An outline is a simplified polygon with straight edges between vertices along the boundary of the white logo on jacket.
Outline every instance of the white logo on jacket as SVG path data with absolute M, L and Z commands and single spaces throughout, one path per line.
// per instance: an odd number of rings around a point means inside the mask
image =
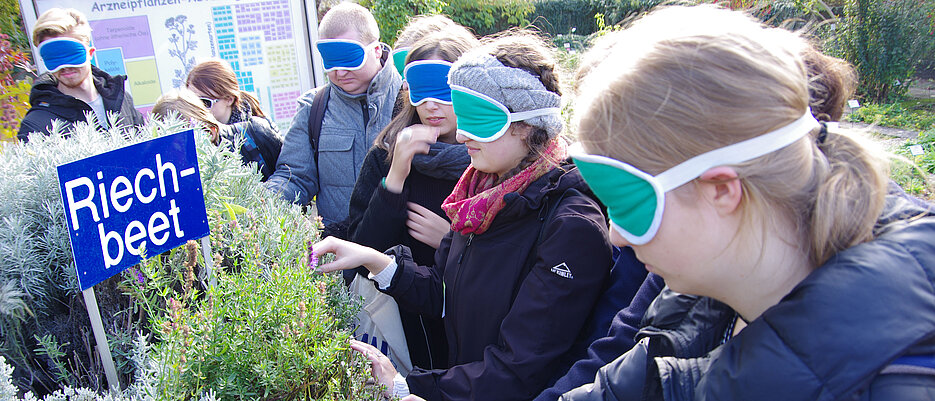
M 573 279 L 573 275 L 571 271 L 565 262 L 560 264 L 552 267 L 550 271 L 561 277 L 569 279 Z

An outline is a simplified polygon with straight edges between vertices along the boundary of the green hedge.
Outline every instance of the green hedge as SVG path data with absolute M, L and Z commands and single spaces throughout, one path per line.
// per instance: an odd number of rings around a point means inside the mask
M 597 2 L 590 0 L 537 0 L 535 4 L 535 16 L 532 23 L 540 29 L 553 35 L 568 34 L 588 35 L 598 30 L 594 17 L 595 14 L 604 10 L 595 8 Z
M 479 36 L 487 35 L 515 27 L 527 27 L 530 23 L 529 19 L 535 10 L 533 3 L 527 0 L 449 0 L 444 8 L 444 13 L 450 16 L 454 21 L 471 29 Z
M 896 0 L 885 2 L 873 0 L 848 0 L 844 9 L 844 16 L 826 43 L 828 51 L 837 56 L 842 57 L 854 65 L 860 77 L 858 92 L 863 98 L 881 103 L 897 99 L 905 95 L 918 66 L 935 51 L 935 36 L 932 31 L 932 16 L 935 11 L 935 3 L 923 0 Z

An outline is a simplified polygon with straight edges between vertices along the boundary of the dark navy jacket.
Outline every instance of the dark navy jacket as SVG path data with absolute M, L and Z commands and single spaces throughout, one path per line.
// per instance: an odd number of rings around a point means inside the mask
M 660 276 L 649 273 L 628 305 L 618 310 L 604 330 L 604 337 L 592 341 L 586 351 L 586 355 L 579 360 L 550 388 L 542 392 L 534 401 L 554 401 L 562 394 L 577 387 L 594 381 L 595 375 L 600 368 L 627 352 L 636 344 L 635 337 L 641 325 L 641 321 L 649 306 L 665 286 L 664 280 Z M 602 304 L 606 296 L 611 296 L 617 292 L 617 286 L 627 287 L 626 276 L 622 274 L 604 294 L 595 309 L 596 316 L 602 316 L 600 309 L 606 307 Z M 618 258 L 613 270 L 620 269 L 622 264 L 630 261 Z M 627 271 L 634 275 L 634 271 L 625 268 L 620 271 Z M 595 318 L 595 324 L 603 318 Z M 631 249 L 623 248 L 631 253 Z
M 400 267 L 387 290 L 397 301 L 401 308 L 436 316 L 443 314 L 449 348 L 448 356 L 451 368 L 438 370 L 414 369 L 406 379 L 412 393 L 429 400 L 528 400 L 540 393 L 557 371 L 556 364 L 578 336 L 608 277 L 611 261 L 611 249 L 601 208 L 586 192 L 586 185 L 572 164 L 553 170 L 534 182 L 521 194 L 511 193 L 504 198 L 506 205 L 496 216 L 488 231 L 478 235 L 464 235 L 452 232 L 445 236 L 437 253 L 434 267 L 415 266 L 405 246 L 390 249 Z M 552 214 L 550 204 L 562 198 Z
M 642 340 L 629 352 L 600 370 L 593 385 L 584 386 L 564 395 L 562 400 L 622 400 L 651 399 L 682 400 L 931 400 L 935 395 L 935 369 L 893 363 L 900 357 L 912 355 L 931 362 L 935 356 L 935 213 L 931 207 L 901 193 L 893 192 L 887 198 L 887 204 L 875 228 L 875 239 L 840 252 L 808 276 L 777 304 L 767 310 L 734 338 L 704 356 L 680 355 L 654 349 L 650 341 Z M 701 342 L 713 347 L 717 342 L 717 335 L 706 335 Z

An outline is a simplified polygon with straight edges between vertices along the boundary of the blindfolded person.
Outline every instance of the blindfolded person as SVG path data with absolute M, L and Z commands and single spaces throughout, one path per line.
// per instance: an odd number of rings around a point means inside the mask
M 449 369 L 415 369 L 404 379 L 398 377 L 388 360 L 367 344 L 355 342 L 351 346 L 371 357 L 375 376 L 395 395 L 416 394 L 429 400 L 532 399 L 555 373 L 553 364 L 566 352 L 577 337 L 608 275 L 611 257 L 603 214 L 573 166 L 565 164 L 567 144 L 561 135 L 563 124 L 559 111 L 561 100 L 558 75 L 551 50 L 533 35 L 515 34 L 496 39 L 461 56 L 448 73 L 453 107 L 457 120 L 457 140 L 465 145 L 472 162 L 441 207 L 451 220 L 451 230 L 441 241 L 432 267 L 414 264 L 408 247 L 396 246 L 385 253 L 331 237 L 313 246 L 316 253 L 335 253 L 335 261 L 320 267 L 324 272 L 365 266 L 383 291 L 392 296 L 404 308 L 443 318 L 448 340 Z
M 117 122 L 124 126 L 138 126 L 144 123 L 142 115 L 134 108 L 132 97 L 125 89 L 126 75 L 112 76 L 90 64 L 95 51 L 91 44 L 91 28 L 85 16 L 77 10 L 71 9 L 53 8 L 40 15 L 32 32 L 33 43 L 37 46 L 41 60 L 47 72 L 35 79 L 30 94 L 30 107 L 20 124 L 17 137 L 26 143 L 30 133 L 39 132 L 47 135 L 51 133 L 52 120 L 60 120 L 66 123 L 66 131 L 71 123 L 85 121 L 88 113 L 94 114 L 99 125 L 104 128 L 110 128 L 108 113 L 117 114 Z
M 601 63 L 587 72 L 578 106 L 581 147 L 570 152 L 583 177 L 608 209 L 613 244 L 631 247 L 650 272 L 661 275 L 672 290 L 722 302 L 730 312 L 719 316 L 747 327 L 731 338 L 734 329 L 706 332 L 691 330 L 669 333 L 694 346 L 674 352 L 645 337 L 631 351 L 599 370 L 593 383 L 564 394 L 562 400 L 645 399 L 692 400 L 928 399 L 935 390 L 932 350 L 935 345 L 935 292 L 931 278 L 935 269 L 935 218 L 930 207 L 889 186 L 884 162 L 849 133 L 825 128 L 811 115 L 807 63 L 802 59 L 808 44 L 790 31 L 766 27 L 744 14 L 708 6 L 663 8 L 641 19 L 618 36 Z M 680 298 L 659 296 L 650 309 L 685 310 L 693 305 L 674 305 Z

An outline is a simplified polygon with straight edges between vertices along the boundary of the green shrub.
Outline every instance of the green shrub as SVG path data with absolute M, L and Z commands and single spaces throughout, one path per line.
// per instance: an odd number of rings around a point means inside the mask
M 25 26 L 23 23 L 19 4 L 19 0 L 0 0 L 0 32 L 9 35 L 9 40 L 14 48 L 20 51 L 26 52 L 30 51 L 30 38 L 26 33 Z
M 0 141 L 15 141 L 21 119 L 29 109 L 29 96 L 32 80 L 28 75 L 22 79 L 16 79 L 16 77 L 26 71 L 31 63 L 31 58 L 28 52 L 17 49 L 8 35 L 0 33 Z
M 443 0 L 368 0 L 360 2 L 360 4 L 370 9 L 374 16 L 378 24 L 380 31 L 380 40 L 385 43 L 392 45 L 400 32 L 406 25 L 412 16 L 428 14 L 437 14 L 442 12 L 443 8 L 446 4 Z
M 218 286 L 207 286 L 205 263 L 195 243 L 151 258 L 94 287 L 122 382 L 132 384 L 122 397 L 132 399 L 186 400 L 199 397 L 212 399 L 259 398 L 348 400 L 369 398 L 374 388 L 365 389 L 366 363 L 347 349 L 348 323 L 359 306 L 345 292 L 339 275 L 324 276 L 313 272 L 307 264 L 306 245 L 318 238 L 318 223 L 303 215 L 300 208 L 272 196 L 264 189 L 254 168 L 242 166 L 239 155 L 211 144 L 208 136 L 196 131 L 198 158 L 211 230 L 210 238 Z M 5 382 L 41 395 L 59 391 L 100 391 L 104 386 L 103 372 L 92 351 L 89 322 L 77 284 L 55 166 L 151 138 L 187 129 L 187 124 L 174 117 L 167 122 L 153 121 L 140 130 L 96 132 L 89 123 L 79 123 L 65 140 L 60 124 L 55 124 L 52 136 L 33 136 L 28 144 L 7 144 L 0 153 L 0 165 L 8 174 L 0 183 L 0 261 L 0 355 L 14 370 Z
M 897 0 L 887 1 L 865 0 L 847 0 L 842 18 L 827 47 L 835 55 L 843 58 L 855 66 L 860 78 L 858 92 L 865 100 L 883 103 L 901 98 L 907 92 L 917 65 L 935 49 L 935 39 L 931 27 L 932 14 L 935 10 L 935 3 L 923 0 Z
M 538 0 L 534 2 L 535 8 L 533 23 L 542 31 L 553 35 L 568 34 L 589 35 L 598 29 L 593 18 L 596 13 L 605 11 L 594 8 L 598 3 L 592 0 Z
M 456 22 L 473 30 L 475 34 L 483 36 L 516 27 L 525 27 L 529 25 L 529 18 L 536 8 L 529 0 L 449 0 L 444 8 L 444 13 L 452 18 Z

